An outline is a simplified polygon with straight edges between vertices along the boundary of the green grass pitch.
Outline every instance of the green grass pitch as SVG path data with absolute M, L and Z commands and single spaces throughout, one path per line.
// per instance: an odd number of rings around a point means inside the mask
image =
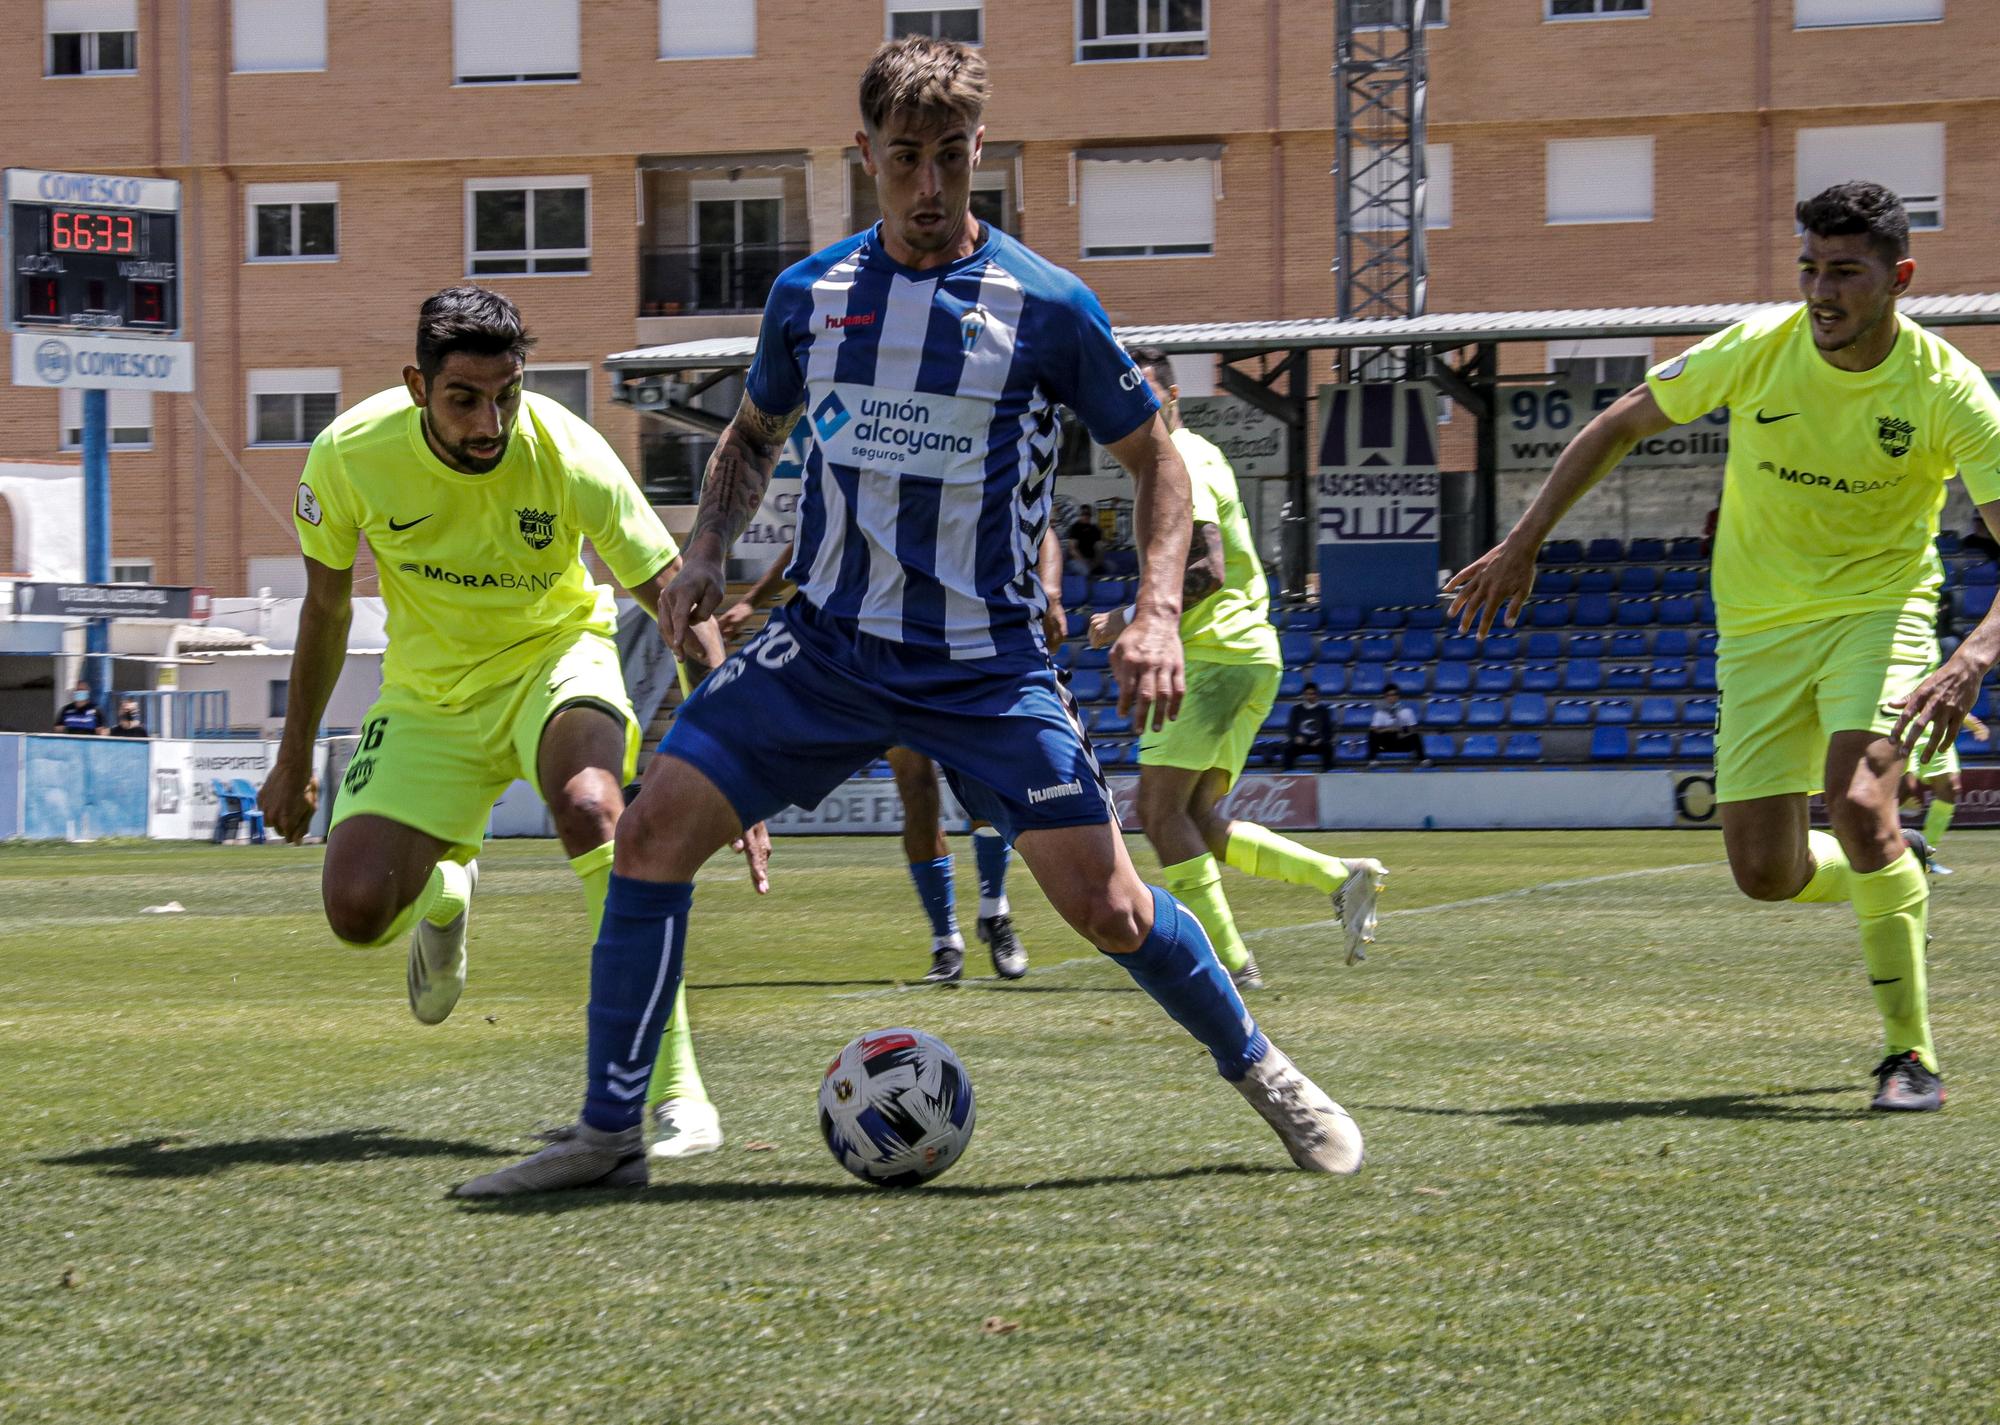
M 588 941 L 580 895 L 552 843 L 496 843 L 482 865 L 469 992 L 448 1024 L 424 1029 L 404 1009 L 402 950 L 343 951 L 322 930 L 314 849 L 0 846 L 0 1421 L 14 1422 L 830 1422 L 1990 1421 L 2000 1416 L 2000 1023 L 1992 906 L 2000 836 L 1954 835 L 1932 914 L 1934 1015 L 1953 1100 L 1939 1116 L 1868 1115 L 1879 1030 L 1847 909 L 1754 905 L 1734 895 L 1713 834 L 1311 835 L 1308 841 L 1391 865 L 1380 945 L 1365 966 L 1345 968 L 1325 903 L 1229 873 L 1228 890 L 1273 988 L 1252 1000 L 1265 1029 L 1359 1119 L 1370 1157 L 1358 1179 L 1308 1178 L 1181 1033 L 1117 970 L 1062 928 L 1018 866 L 1014 899 L 1035 972 L 1018 984 L 913 989 L 929 940 L 893 839 L 781 840 L 768 901 L 721 862 L 698 894 L 689 961 L 698 1047 L 729 1138 L 722 1152 L 659 1173 L 645 1194 L 585 1194 L 495 1207 L 445 1201 L 448 1186 L 529 1150 L 524 1131 L 573 1116 L 580 1090 Z M 849 1180 L 819 1142 L 814 1099 L 821 1068 L 853 1033 L 903 1023 L 952 1043 L 975 1080 L 979 1128 L 961 1164 L 927 1189 L 891 1195 Z M 959 903 L 970 928 L 972 859 L 960 842 Z

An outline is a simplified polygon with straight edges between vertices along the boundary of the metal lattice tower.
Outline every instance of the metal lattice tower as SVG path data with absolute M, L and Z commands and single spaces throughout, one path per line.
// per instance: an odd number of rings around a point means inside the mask
M 1424 314 L 1427 287 L 1425 124 L 1427 93 L 1426 11 L 1435 0 L 1336 0 L 1335 94 L 1336 112 L 1335 184 L 1337 224 L 1337 316 L 1343 319 L 1406 318 Z M 1346 365 L 1349 379 L 1396 379 L 1407 375 L 1407 358 L 1393 349 L 1351 352 Z

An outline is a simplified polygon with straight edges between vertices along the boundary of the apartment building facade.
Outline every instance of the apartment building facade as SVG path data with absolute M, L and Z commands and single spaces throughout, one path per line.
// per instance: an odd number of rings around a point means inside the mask
M 995 76 L 976 211 L 1088 279 L 1118 322 L 1237 320 L 1334 312 L 1333 0 L 510 0 L 19 0 L 43 27 L 39 42 L 0 49 L 0 164 L 173 177 L 183 182 L 186 331 L 200 364 L 193 395 L 112 398 L 114 560 L 123 578 L 207 585 L 222 595 L 298 588 L 289 502 L 311 435 L 338 409 L 399 380 L 422 297 L 467 278 L 507 291 L 540 337 L 529 379 L 598 425 L 662 504 L 687 498 L 698 453 L 651 418 L 613 404 L 598 361 L 632 346 L 753 330 L 772 277 L 787 263 L 873 219 L 873 195 L 854 148 L 856 78 L 884 36 L 915 28 L 982 43 Z M 1871 176 L 1898 188 L 1916 216 L 1920 290 L 1999 291 L 2000 31 L 1974 0 L 1431 0 L 1428 231 L 1431 311 L 1784 299 L 1792 290 L 1795 198 L 1844 176 Z M 63 459 L 80 423 L 75 398 L 0 383 L 0 459 Z M 1508 351 L 1513 370 L 1562 368 L 1628 380 L 1656 348 L 1614 343 Z M 2000 367 L 2000 332 L 1955 337 L 1988 367 Z M 1406 0 L 1363 0 L 1364 18 L 1395 19 Z M 1213 376 L 1192 362 L 1186 386 L 1205 390 Z M 0 567 L 13 546 L 0 500 Z

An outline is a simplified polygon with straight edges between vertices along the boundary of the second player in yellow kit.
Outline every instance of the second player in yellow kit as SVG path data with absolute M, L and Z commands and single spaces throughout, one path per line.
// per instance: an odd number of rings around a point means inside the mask
M 1897 796 L 1906 758 L 1928 763 L 1952 743 L 2000 649 L 2000 618 L 1988 617 L 1940 669 L 1934 629 L 1942 569 L 1934 544 L 1947 479 L 1959 474 L 1989 527 L 2000 527 L 2000 401 L 1974 363 L 1895 311 L 1913 275 L 1907 216 L 1895 194 L 1872 182 L 1841 183 L 1798 205 L 1801 306 L 1750 317 L 1664 363 L 1577 436 L 1507 540 L 1451 580 L 1462 627 L 1487 629 L 1502 607 L 1515 617 L 1532 583 L 1536 553 L 1562 514 L 1640 440 L 1720 406 L 1730 411 L 1730 446 L 1712 575 L 1719 636 L 1716 788 L 1729 863 L 1740 890 L 1759 901 L 1851 902 L 1885 1039 L 1873 1109 L 1929 1112 L 1945 1102 L 1928 1015 L 1925 948 L 1928 896 L 1923 837 L 1900 830 Z M 1808 794 L 1824 788 L 1831 833 L 1809 828 Z

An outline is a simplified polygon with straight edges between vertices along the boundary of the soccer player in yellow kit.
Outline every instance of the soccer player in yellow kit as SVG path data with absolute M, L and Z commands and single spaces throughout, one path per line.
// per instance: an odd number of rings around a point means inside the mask
M 523 360 L 532 342 L 508 298 L 474 286 L 441 290 L 421 307 L 414 365 L 399 385 L 345 411 L 315 439 L 296 495 L 295 518 L 308 576 L 280 751 L 259 798 L 268 820 L 290 842 L 304 836 L 317 801 L 311 771 L 314 737 L 345 658 L 354 559 L 364 532 L 377 562 L 389 636 L 382 683 L 335 803 L 321 880 L 324 908 L 334 936 L 356 947 L 379 947 L 411 932 L 407 981 L 411 1012 L 424 1024 L 444 1021 L 465 987 L 467 930 L 478 854 L 494 800 L 518 777 L 539 787 L 596 919 L 605 901 L 623 792 L 636 770 L 642 731 L 627 697 L 616 651 L 613 590 L 594 583 L 579 554 L 586 535 L 618 581 L 650 614 L 681 563 L 675 544 L 603 437 L 556 402 L 522 390 Z M 720 1125 L 694 1064 L 683 999 L 663 1038 L 654 1103 L 668 1157 L 719 1147 Z M 763 890 L 761 833 L 751 846 L 754 878 Z M 719 664 L 723 649 L 712 624 L 702 645 Z
M 1487 627 L 1504 606 L 1512 622 L 1531 588 L 1538 550 L 1563 513 L 1639 441 L 1721 405 L 1729 408 L 1731 442 L 1712 575 L 1719 633 L 1716 786 L 1728 860 L 1741 891 L 1762 901 L 1851 902 L 1886 1040 L 1872 1108 L 1927 1112 L 1945 1100 L 1928 1018 L 1925 949 L 1928 897 L 1922 839 L 1898 828 L 1898 787 L 1908 756 L 1924 763 L 1955 737 L 2000 649 L 2000 613 L 1988 616 L 1938 668 L 1934 615 L 1943 572 L 1934 544 L 1946 479 L 1958 472 L 1988 526 L 2000 531 L 2000 403 L 1978 366 L 1895 311 L 1914 273 L 1902 203 L 1881 185 L 1850 181 L 1798 204 L 1800 306 L 1757 315 L 1716 334 L 1663 365 L 1594 420 L 1562 455 L 1533 503 L 1503 542 L 1451 580 L 1462 628 Z M 1833 834 L 1808 830 L 1808 796 L 1824 788 Z
M 1183 423 L 1171 359 L 1158 348 L 1139 348 L 1132 355 L 1160 404 L 1170 437 L 1190 474 L 1192 530 L 1180 630 L 1187 666 L 1187 690 L 1180 717 L 1163 728 L 1143 730 L 1139 748 L 1139 810 L 1144 832 L 1162 862 L 1163 883 L 1195 914 L 1240 990 L 1262 988 L 1261 972 L 1239 935 L 1222 886 L 1218 858 L 1246 874 L 1307 887 L 1329 897 L 1345 931 L 1348 964 L 1365 958 L 1364 946 L 1376 938 L 1377 898 L 1387 874 L 1379 860 L 1328 857 L 1258 824 L 1217 815 L 1217 807 L 1238 779 L 1276 697 L 1283 667 L 1277 635 L 1270 622 L 1268 588 L 1233 470 L 1219 448 Z M 1110 647 L 1127 624 L 1126 611 L 1113 610 L 1092 617 L 1088 635 L 1092 647 Z

